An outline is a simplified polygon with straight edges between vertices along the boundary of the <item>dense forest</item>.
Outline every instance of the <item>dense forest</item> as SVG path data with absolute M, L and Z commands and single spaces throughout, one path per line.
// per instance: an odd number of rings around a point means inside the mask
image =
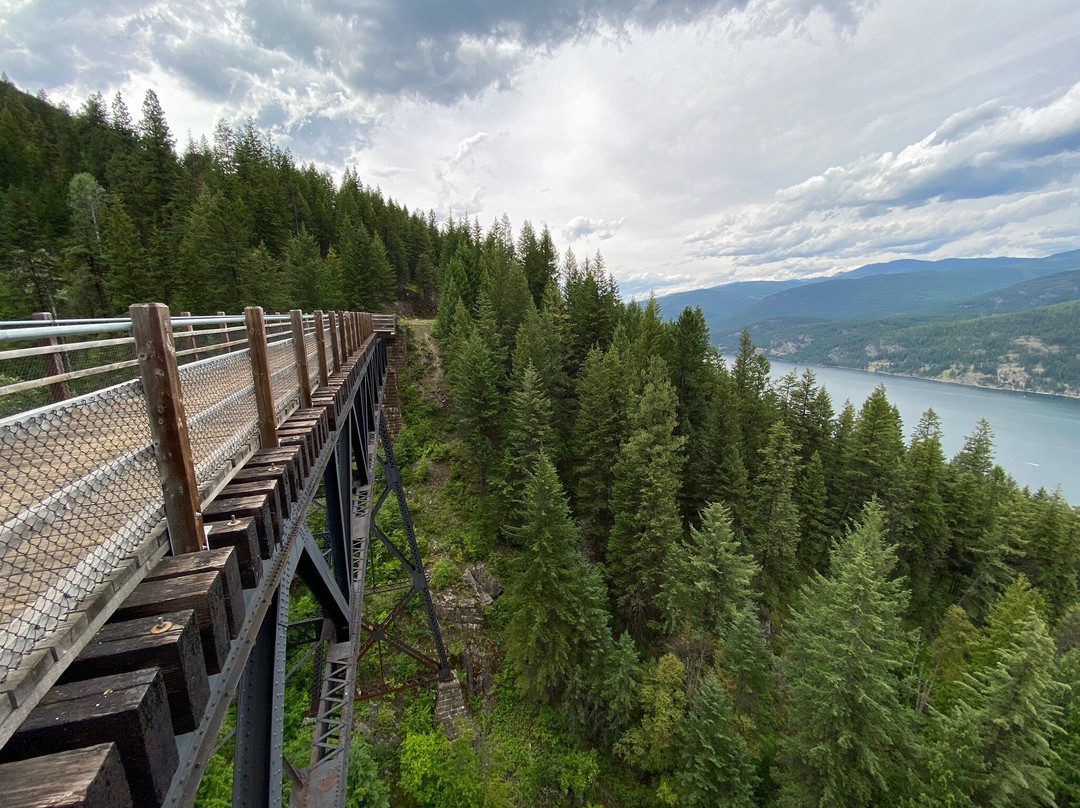
M 297 163 L 249 120 L 237 129 L 219 121 L 212 142 L 189 140 L 180 154 L 155 93 L 147 92 L 137 124 L 120 94 L 109 103 L 96 93 L 75 113 L 19 91 L 4 77 L 0 89 L 0 318 L 19 318 L 40 310 L 63 316 L 95 316 L 124 313 L 130 303 L 154 300 L 191 312 L 237 311 L 252 303 L 274 311 L 292 308 L 379 310 L 398 299 L 419 313 L 433 308 L 441 267 L 448 264 L 462 241 L 476 242 L 479 224 L 450 221 L 439 228 L 432 213 L 411 212 L 346 170 L 339 187 L 327 173 Z M 534 240 L 550 245 L 550 236 L 540 232 Z
M 516 804 L 874 806 L 893 805 L 1072 805 L 1080 798 L 1077 735 L 1080 724 L 1079 514 L 1056 493 L 1021 489 L 993 462 L 993 435 L 980 421 L 954 458 L 943 457 L 939 420 L 928 410 L 906 446 L 898 414 L 881 387 L 858 408 L 846 402 L 838 411 L 810 372 L 770 383 L 768 362 L 745 335 L 730 365 L 715 353 L 699 309 L 665 322 L 656 304 L 625 304 L 601 266 L 578 267 L 570 255 L 538 301 L 530 300 L 514 244 L 503 241 L 500 272 L 479 267 L 445 285 L 435 328 L 453 408 L 455 474 L 470 495 L 474 543 L 457 548 L 462 559 L 484 559 L 506 575 L 507 589 L 493 620 L 507 681 L 500 685 L 552 723 L 568 748 L 595 753 L 593 777 L 576 780 L 556 766 L 544 789 L 517 793 Z M 493 765 L 476 762 L 476 804 L 493 804 L 503 777 L 497 753 Z M 431 791 L 405 789 L 421 804 L 444 805 Z M 402 758 L 402 784 L 413 782 L 415 760 Z
M 409 212 L 347 172 L 340 186 L 311 167 L 299 167 L 251 125 L 218 128 L 213 143 L 189 143 L 179 158 L 155 96 L 148 92 L 137 126 L 118 97 L 109 108 L 95 95 L 75 115 L 3 85 L 0 112 L 2 315 L 118 313 L 133 300 L 162 299 L 179 309 L 236 311 L 241 305 L 376 308 L 395 301 L 436 318 L 414 325 L 413 358 L 401 379 L 406 426 L 395 442 L 438 595 L 454 593 L 466 564 L 484 563 L 506 587 L 475 628 L 448 627 L 448 646 L 456 661 L 480 646 L 494 676 L 469 683 L 472 725 L 450 741 L 433 719 L 431 691 L 412 691 L 361 712 L 349 784 L 353 805 L 870 806 L 1080 805 L 1080 515 L 1055 492 L 1022 490 L 994 462 L 993 435 L 980 421 L 954 458 L 943 456 L 939 420 L 927 410 L 908 445 L 883 387 L 858 406 L 836 406 L 810 373 L 770 382 L 768 361 L 745 334 L 729 362 L 716 353 L 700 310 L 688 308 L 666 321 L 657 303 L 625 303 L 599 254 L 581 262 L 526 223 L 515 235 L 506 216 L 489 229 Z M 227 804 L 227 787 L 208 775 L 202 805 Z M 438 347 L 438 366 L 420 361 L 429 329 Z

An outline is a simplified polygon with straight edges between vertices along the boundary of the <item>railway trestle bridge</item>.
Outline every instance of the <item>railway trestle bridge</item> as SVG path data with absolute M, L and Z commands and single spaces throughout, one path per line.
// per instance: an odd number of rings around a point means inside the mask
M 339 808 L 345 801 L 354 705 L 360 700 L 451 677 L 393 447 L 397 390 L 387 347 L 398 337 L 395 316 L 353 312 L 268 314 L 251 306 L 240 316 L 172 316 L 164 304 L 139 304 L 125 318 L 58 322 L 47 315 L 0 325 L 0 709 L 0 803 L 6 806 L 190 806 L 213 754 L 228 744 L 233 750 L 233 806 L 239 808 L 288 805 Z M 299 676 L 309 700 L 310 757 L 285 759 L 285 694 Z

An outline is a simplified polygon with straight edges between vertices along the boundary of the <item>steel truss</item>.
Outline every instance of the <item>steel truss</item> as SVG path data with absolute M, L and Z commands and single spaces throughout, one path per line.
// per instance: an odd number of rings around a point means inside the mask
M 382 640 L 423 663 L 432 676 L 361 695 L 368 697 L 451 675 L 381 406 L 388 365 L 385 339 L 376 338 L 367 352 L 350 402 L 342 410 L 285 526 L 283 542 L 272 559 L 265 561 L 262 579 L 255 589 L 245 591 L 247 616 L 220 674 L 211 677 L 211 696 L 203 721 L 193 733 L 179 737 L 180 767 L 165 801 L 165 806 L 191 806 L 210 757 L 219 745 L 217 737 L 234 697 L 237 702 L 232 805 L 236 808 L 281 808 L 284 776 L 291 782 L 289 805 L 310 808 L 340 808 L 344 805 L 354 702 L 357 696 L 357 662 Z M 297 768 L 284 758 L 284 705 L 290 627 L 294 645 L 314 642 L 315 669 L 322 680 L 313 684 L 314 737 L 308 767 Z M 375 624 L 364 617 L 365 581 L 372 533 L 410 573 L 408 593 L 390 618 Z M 387 633 L 387 627 L 418 594 L 424 606 L 436 657 L 430 657 Z M 374 518 L 393 490 L 408 541 L 408 557 L 375 525 Z M 295 580 L 305 585 L 319 605 L 322 619 L 290 624 L 290 592 Z M 307 526 L 307 510 L 314 503 L 325 508 L 326 530 L 317 537 Z M 372 497 L 377 485 L 383 488 L 377 500 Z M 383 469 L 382 479 L 376 479 L 377 465 Z

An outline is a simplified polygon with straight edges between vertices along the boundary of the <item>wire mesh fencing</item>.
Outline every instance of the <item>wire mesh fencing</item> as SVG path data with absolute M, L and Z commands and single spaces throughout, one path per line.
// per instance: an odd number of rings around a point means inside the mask
M 52 634 L 86 604 L 144 544 L 164 528 L 164 500 L 130 320 L 0 323 L 0 674 L 0 685 L 34 664 Z M 172 328 L 193 467 L 202 500 L 258 447 L 258 407 L 243 317 L 173 317 Z M 288 316 L 266 317 L 274 407 L 279 425 L 299 404 L 299 370 Z M 318 352 L 312 315 L 303 318 L 312 387 L 318 386 Z

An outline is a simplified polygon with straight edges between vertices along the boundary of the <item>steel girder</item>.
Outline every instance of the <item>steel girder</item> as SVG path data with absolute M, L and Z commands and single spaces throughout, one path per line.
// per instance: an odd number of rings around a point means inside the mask
M 181 764 L 164 804 L 168 806 L 191 806 L 231 702 L 237 700 L 233 786 L 233 808 L 281 808 L 283 776 L 291 781 L 290 807 L 337 808 L 344 806 L 357 662 L 365 648 L 364 587 L 371 532 L 388 541 L 374 525 L 374 515 L 393 489 L 409 539 L 409 557 L 397 551 L 411 571 L 409 599 L 421 595 L 438 659 L 425 658 L 436 675 L 445 679 L 449 670 L 387 430 L 380 411 L 388 364 L 385 340 L 373 340 L 351 398 L 337 418 L 336 429 L 317 458 L 285 528 L 283 541 L 272 559 L 264 561 L 264 573 L 258 587 L 244 592 L 247 616 L 219 674 L 211 677 L 211 696 L 203 720 L 194 732 L 178 738 Z M 299 770 L 283 757 L 283 729 L 290 594 L 293 580 L 303 581 L 318 603 L 322 616 L 322 632 L 310 621 L 318 636 L 316 660 L 322 659 L 313 745 L 308 768 Z M 324 549 L 307 527 L 307 509 L 320 493 L 325 500 L 326 529 Z M 372 507 L 378 445 L 382 442 L 386 487 L 378 503 Z

